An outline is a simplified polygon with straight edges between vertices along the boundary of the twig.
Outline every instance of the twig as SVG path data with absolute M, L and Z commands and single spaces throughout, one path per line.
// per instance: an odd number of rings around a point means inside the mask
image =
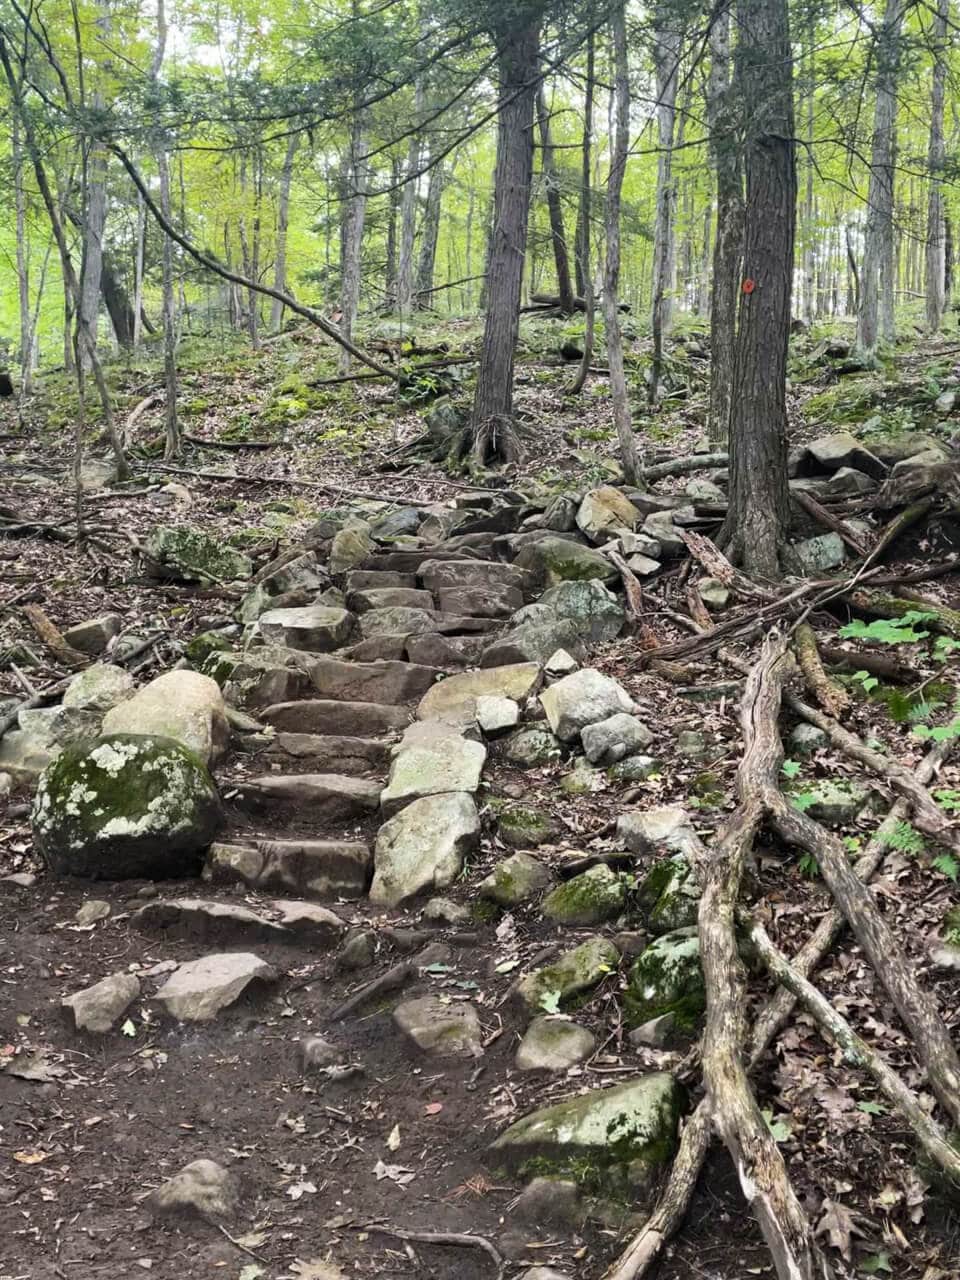
M 269 1260 L 264 1256 L 256 1252 L 238 1240 L 221 1224 L 217 1222 L 211 1222 L 211 1225 L 215 1226 L 233 1246 L 259 1262 L 269 1265 Z
M 433 1245 L 477 1248 L 486 1252 L 496 1266 L 498 1280 L 503 1276 L 505 1269 L 505 1260 L 490 1240 L 482 1236 L 463 1233 L 439 1232 L 419 1232 L 395 1229 L 372 1223 L 368 1223 L 356 1228 L 388 1235 L 402 1241 Z

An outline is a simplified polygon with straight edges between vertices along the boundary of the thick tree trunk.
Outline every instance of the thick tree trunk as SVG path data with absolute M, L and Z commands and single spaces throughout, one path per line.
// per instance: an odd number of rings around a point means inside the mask
M 595 302 L 592 276 L 590 223 L 591 201 L 591 167 L 593 116 L 595 85 L 595 36 L 592 31 L 588 37 L 586 72 L 584 95 L 584 118 L 581 148 L 581 184 L 577 230 L 577 243 L 575 252 L 578 280 L 582 271 L 584 281 L 583 290 L 586 312 L 583 352 L 577 374 L 566 394 L 575 395 L 583 389 L 593 356 L 595 336 Z
M 361 257 L 366 208 L 366 171 L 364 131 L 365 122 L 361 113 L 357 113 L 354 118 L 348 149 L 344 154 L 341 179 L 341 250 L 340 331 L 351 341 L 359 307 L 361 284 Z M 349 373 L 351 366 L 351 355 L 345 348 L 340 348 L 338 368 L 341 374 Z
M 742 160 L 733 127 L 734 116 L 730 75 L 730 11 L 725 5 L 715 16 L 710 32 L 711 65 L 707 93 L 707 113 L 710 137 L 710 152 L 716 176 L 717 212 L 710 304 L 711 340 L 709 434 L 712 443 L 725 445 L 729 434 L 736 324 L 743 232 L 743 183 Z
M 293 133 L 289 139 L 282 166 L 278 200 L 275 267 L 274 272 L 274 288 L 281 293 L 287 292 L 286 274 L 290 195 L 295 157 L 300 135 Z M 271 332 L 278 333 L 282 328 L 284 309 L 282 301 L 276 298 L 272 301 L 270 323 Z
M 640 477 L 639 461 L 625 376 L 622 340 L 619 316 L 620 232 L 621 194 L 629 147 L 629 125 L 630 97 L 625 5 L 621 3 L 614 7 L 610 20 L 615 62 L 614 83 L 615 123 L 605 206 L 606 259 L 603 294 L 603 308 L 612 404 L 624 474 L 628 483 L 637 484 Z
M 945 158 L 945 150 L 943 130 L 945 91 L 947 71 L 947 51 L 946 38 L 949 13 L 949 0 L 938 0 L 937 13 L 934 25 L 935 57 L 931 97 L 931 115 L 928 154 L 928 196 L 925 257 L 925 310 L 927 327 L 932 332 L 939 331 L 944 309 L 944 244 L 942 174 Z
M 26 218 L 26 196 L 23 179 L 24 157 L 21 149 L 20 124 L 15 113 L 12 118 L 12 155 L 16 218 L 16 264 L 18 291 L 20 346 L 20 395 L 27 396 L 33 392 L 34 334 L 30 296 L 30 273 Z
M 110 318 L 118 345 L 123 349 L 130 350 L 134 348 L 135 322 L 135 311 L 122 280 L 118 274 L 109 255 L 104 252 L 101 263 L 101 289 L 103 300 Z
M 561 309 L 565 315 L 574 311 L 574 296 L 569 264 L 569 257 L 564 225 L 560 177 L 556 162 L 550 128 L 545 92 L 541 81 L 537 95 L 537 111 L 541 150 L 541 173 L 546 192 L 553 250 Z
M 104 238 L 107 210 L 106 182 L 107 178 L 107 157 L 102 148 L 96 146 L 91 149 L 87 164 L 86 198 L 82 216 L 82 258 L 78 322 L 87 335 L 83 360 L 89 365 L 89 347 L 96 348 L 103 266 Z
M 878 31 L 875 52 L 877 66 L 876 91 L 866 223 L 860 286 L 860 301 L 857 330 L 857 347 L 861 357 L 871 361 L 876 353 L 881 331 L 881 312 L 886 318 L 883 327 L 885 340 L 892 341 L 895 335 L 889 332 L 892 315 L 892 297 L 895 283 L 892 277 L 895 125 L 897 108 L 896 95 L 899 64 L 900 38 L 904 10 L 901 0 L 886 0 L 884 19 Z
M 447 174 L 443 162 L 438 162 L 430 170 L 423 220 L 415 290 L 418 309 L 428 309 L 431 303 L 442 203 L 442 197 Z
M 400 237 L 396 295 L 397 309 L 402 317 L 408 317 L 413 308 L 414 259 L 418 186 L 422 149 L 422 142 L 419 129 L 411 133 L 408 143 L 405 171 L 400 207 Z M 415 119 L 418 123 L 424 111 L 425 93 L 423 77 L 419 77 L 415 87 L 414 110 Z
M 178 415 L 177 397 L 178 393 L 176 362 L 177 339 L 174 285 L 174 243 L 170 235 L 164 235 L 162 250 L 162 315 L 165 387 L 165 458 L 178 457 L 182 451 Z M 155 142 L 159 184 L 160 210 L 169 223 L 172 219 L 172 206 L 169 157 L 165 139 L 159 130 Z M 157 87 L 165 53 L 168 30 L 165 12 L 165 0 L 157 0 L 157 39 L 150 70 L 151 82 Z
M 476 456 L 512 460 L 519 451 L 513 424 L 513 379 L 532 177 L 534 108 L 538 78 L 540 27 L 543 6 L 538 1 L 522 0 L 510 10 L 509 19 L 492 31 L 497 51 L 499 109 L 492 231 L 486 275 L 486 315 L 471 426 Z
M 674 273 L 674 220 L 676 197 L 672 168 L 680 44 L 680 34 L 674 25 L 678 20 L 665 4 L 659 4 L 654 15 L 653 54 L 657 95 L 658 157 L 652 298 L 653 356 L 648 390 L 651 403 L 659 401 L 663 336 L 669 331 L 672 314 L 671 291 Z
M 808 19 L 805 77 L 806 135 L 807 149 L 804 157 L 805 187 L 803 218 L 803 249 L 802 253 L 803 279 L 803 319 L 807 326 L 812 326 L 816 313 L 816 223 L 814 193 L 814 156 L 813 145 L 815 130 L 815 118 L 814 114 L 816 81 L 814 71 L 815 29 L 815 16 L 811 8 Z
M 785 390 L 794 254 L 796 185 L 790 37 L 786 0 L 739 0 L 737 7 L 738 37 L 736 72 L 746 128 L 745 171 L 744 270 L 735 353 L 730 438 L 730 497 L 726 539 L 748 575 L 776 579 L 780 572 L 780 549 L 785 541 L 789 517 Z
M 143 301 L 146 245 L 146 207 L 142 198 L 138 194 L 137 205 L 137 216 L 135 240 L 134 291 L 134 319 L 133 344 L 135 349 L 139 347 L 142 337 L 144 309 Z

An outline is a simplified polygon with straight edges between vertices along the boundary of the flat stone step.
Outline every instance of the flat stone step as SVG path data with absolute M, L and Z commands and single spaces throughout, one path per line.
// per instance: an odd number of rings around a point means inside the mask
M 296 775 L 266 775 L 245 781 L 237 786 L 241 806 L 261 809 L 275 805 L 293 807 L 300 812 L 308 812 L 310 816 L 333 820 L 354 818 L 378 809 L 383 782 L 332 773 L 317 773 Z
M 454 725 L 466 725 L 475 722 L 477 698 L 488 695 L 508 697 L 521 703 L 539 688 L 542 680 L 542 668 L 536 663 L 520 663 L 457 674 L 433 686 L 420 702 L 416 713 L 419 720 L 438 719 Z
M 404 573 L 386 570 L 375 570 L 360 569 L 349 571 L 345 576 L 345 589 L 348 594 L 358 591 L 390 587 L 416 588 L 416 573 Z
M 433 593 L 452 588 L 484 587 L 496 584 L 516 588 L 521 591 L 529 585 L 529 578 L 522 568 L 499 561 L 488 561 L 476 559 L 458 559 L 450 560 L 436 558 L 422 562 L 419 569 L 419 575 L 425 588 Z
M 398 705 L 361 701 L 342 701 L 323 699 L 306 699 L 295 701 L 274 703 L 259 713 L 259 718 L 279 731 L 309 734 L 340 734 L 366 736 L 387 733 L 405 727 L 413 719 L 409 709 Z
M 373 769 L 383 772 L 389 767 L 391 755 L 391 743 L 377 738 L 282 732 L 277 734 L 268 754 L 311 760 L 318 773 L 333 769 L 340 774 L 361 775 Z
M 397 661 L 382 661 L 367 663 L 345 662 L 331 657 L 319 659 L 309 665 L 309 675 L 318 693 L 327 698 L 397 704 L 419 700 L 444 672 L 436 668 Z
M 308 934 L 312 943 L 327 947 L 334 946 L 348 926 L 331 911 L 314 903 L 283 901 L 272 904 L 278 918 L 272 919 L 239 904 L 194 898 L 152 901 L 134 913 L 133 924 L 144 932 L 156 932 L 175 939 L 197 940 L 205 943 L 221 941 L 299 943 Z
M 441 547 L 424 547 L 375 554 L 365 559 L 360 567 L 362 571 L 393 571 L 409 574 L 417 574 L 421 564 L 428 560 L 462 560 L 475 558 L 474 553 L 467 548 L 459 548 L 455 550 L 446 550 Z
M 279 979 L 278 971 L 251 952 L 220 952 L 180 965 L 155 996 L 171 1016 L 184 1021 L 209 1021 L 222 1009 L 232 1004 L 252 985 L 262 987 Z
M 365 894 L 372 874 L 374 853 L 368 844 L 357 841 L 291 840 L 256 840 L 246 843 L 215 843 L 208 849 L 202 874 L 209 883 L 241 883 L 253 888 L 276 892 L 281 891 L 304 897 L 320 899 L 338 898 L 357 899 Z
M 357 614 L 387 608 L 406 608 L 432 611 L 434 607 L 434 600 L 431 592 L 420 589 L 401 587 L 367 587 L 369 588 L 351 590 L 347 596 L 347 606 Z
M 466 738 L 455 727 L 436 721 L 419 721 L 408 728 L 393 757 L 388 783 L 381 795 L 381 808 L 387 817 L 412 801 L 425 796 L 451 792 L 477 792 L 487 752 L 483 744 Z

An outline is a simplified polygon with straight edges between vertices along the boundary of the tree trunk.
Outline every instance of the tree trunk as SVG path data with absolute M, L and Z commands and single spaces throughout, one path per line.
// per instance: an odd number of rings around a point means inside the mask
M 513 426 L 513 379 L 532 177 L 534 108 L 538 78 L 541 8 L 539 1 L 522 0 L 511 8 L 510 19 L 491 31 L 497 52 L 499 110 L 492 229 L 486 276 L 486 315 L 471 425 L 475 455 L 511 461 L 520 452 Z
M 354 118 L 348 147 L 343 160 L 341 187 L 341 253 L 340 330 L 351 342 L 359 306 L 361 283 L 361 256 L 366 208 L 366 170 L 363 113 L 357 113 Z M 345 348 L 340 348 L 338 368 L 341 374 L 349 373 L 351 366 L 351 355 Z
M 621 194 L 629 147 L 629 128 L 630 96 L 625 4 L 619 2 L 612 11 L 610 19 L 615 63 L 614 80 L 615 124 L 605 206 L 605 230 L 607 246 L 603 293 L 603 308 L 612 404 L 625 478 L 629 484 L 638 484 L 640 468 L 625 375 L 618 298 L 621 252 L 620 233 Z
M 107 176 L 107 157 L 102 147 L 92 146 L 87 163 L 86 196 L 82 216 L 82 260 L 80 280 L 80 294 L 77 321 L 87 335 L 83 360 L 89 366 L 89 347 L 96 348 L 103 265 L 103 245 L 107 208 L 106 182 Z
M 925 263 L 925 305 L 927 327 L 932 332 L 937 332 L 941 325 L 944 307 L 944 246 L 942 172 L 945 160 L 945 151 L 943 129 L 947 58 L 946 34 L 949 15 L 949 0 L 938 0 L 933 36 L 935 43 L 935 55 L 931 99 L 931 115 L 928 154 L 928 168 L 929 176 Z
M 785 541 L 789 517 L 785 390 L 794 255 L 796 184 L 791 54 L 786 0 L 737 0 L 738 38 L 736 72 L 745 128 L 745 166 L 744 271 L 734 363 L 730 440 L 730 496 L 725 539 L 748 574 L 776 580 L 780 572 L 780 548 Z
M 815 15 L 811 8 L 808 17 L 807 44 L 805 63 L 806 131 L 807 149 L 804 157 L 805 187 L 803 218 L 803 249 L 802 253 L 803 277 L 803 319 L 809 328 L 814 322 L 816 311 L 816 227 L 814 192 L 814 157 L 813 146 L 815 131 L 815 91 L 816 85 L 814 63 L 815 39 Z
M 411 134 L 408 143 L 404 184 L 402 191 L 400 211 L 400 240 L 396 295 L 397 308 L 402 318 L 409 317 L 413 307 L 414 260 L 417 202 L 422 146 L 419 128 Z M 414 105 L 415 118 L 418 123 L 424 111 L 425 90 L 422 75 L 416 82 Z
M 174 244 L 170 235 L 164 235 L 162 249 L 162 317 L 165 385 L 165 458 L 178 457 L 182 451 L 178 417 L 177 396 L 178 392 L 176 362 L 177 338 L 174 287 Z M 155 143 L 159 183 L 160 210 L 169 223 L 172 218 L 172 206 L 169 157 L 165 139 L 159 131 Z M 157 39 L 150 70 L 151 82 L 156 90 L 165 53 L 168 30 L 165 12 L 165 0 L 157 0 Z
M 892 295 L 894 287 L 891 270 L 893 254 L 894 139 L 897 104 L 896 97 L 903 7 L 900 0 L 886 0 L 884 19 L 878 30 L 875 48 L 877 64 L 876 93 L 863 259 L 860 277 L 860 303 L 857 328 L 857 349 L 862 358 L 871 360 L 875 357 L 880 335 L 881 308 L 887 316 L 886 331 L 892 314 Z M 888 331 L 883 336 L 892 340 Z
M 290 195 L 295 155 L 299 141 L 299 135 L 295 133 L 289 138 L 282 168 L 278 201 L 274 286 L 279 293 L 287 292 L 286 269 Z M 274 298 L 271 308 L 270 328 L 272 333 L 279 333 L 282 327 L 284 310 L 283 302 Z
M 398 264 L 398 220 L 401 195 L 401 175 L 402 167 L 399 158 L 391 157 L 391 180 L 388 198 L 384 284 L 384 294 L 385 308 L 388 312 L 396 308 Z
M 725 444 L 729 435 L 737 309 L 743 238 L 743 188 L 742 160 L 733 127 L 734 113 L 733 91 L 730 81 L 730 10 L 724 6 L 715 17 L 710 30 L 711 65 L 707 93 L 707 110 L 711 156 L 716 175 L 717 211 L 710 307 L 711 333 L 709 436 L 714 444 Z
M 33 329 L 30 290 L 29 245 L 27 239 L 26 210 L 26 195 L 23 180 L 24 157 L 21 150 L 20 127 L 16 114 L 12 118 L 12 161 L 14 172 L 16 223 L 16 264 L 18 291 L 20 346 L 20 396 L 29 396 L 33 390 Z
M 104 252 L 101 262 L 101 289 L 103 300 L 111 320 L 118 345 L 123 349 L 130 350 L 134 348 L 135 312 L 123 283 L 116 271 L 108 254 Z
M 134 279 L 134 319 L 133 344 L 135 349 L 139 347 L 142 338 L 144 307 L 143 303 L 146 244 L 146 208 L 143 200 L 138 194 L 137 210 Z
M 561 311 L 569 316 L 574 311 L 574 296 L 570 273 L 568 250 L 564 226 L 560 179 L 551 134 L 544 87 L 542 81 L 537 92 L 537 110 L 541 149 L 541 172 L 546 192 L 553 250 Z
M 592 277 L 590 224 L 593 112 L 595 88 L 595 33 L 591 31 L 588 37 L 586 73 L 584 92 L 584 119 L 581 149 L 581 184 L 577 230 L 578 239 L 575 251 L 578 277 L 581 271 L 584 277 L 583 292 L 586 311 L 583 353 L 577 374 L 567 393 L 573 395 L 582 391 L 592 361 L 595 335 L 595 301 Z
M 944 247 L 944 280 L 943 309 L 945 313 L 951 306 L 953 283 L 953 246 L 952 221 L 948 210 L 944 209 L 943 219 L 944 233 L 943 241 Z
M 659 400 L 663 337 L 670 327 L 672 311 L 671 287 L 674 273 L 674 214 L 676 195 L 673 182 L 672 165 L 680 41 L 679 31 L 670 25 L 678 21 L 665 4 L 659 4 L 654 16 L 653 53 L 656 83 L 658 134 L 658 159 L 652 300 L 653 353 L 649 386 L 649 397 L 651 404 Z
M 418 259 L 415 291 L 418 309 L 429 309 L 431 303 L 443 192 L 447 174 L 442 161 L 433 165 L 430 171 L 421 234 L 420 254 Z

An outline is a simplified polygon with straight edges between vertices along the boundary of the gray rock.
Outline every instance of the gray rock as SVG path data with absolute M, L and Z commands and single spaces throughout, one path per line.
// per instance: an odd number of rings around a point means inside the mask
M 105 712 L 133 695 L 135 690 L 135 683 L 132 676 L 122 668 L 108 663 L 96 663 L 74 677 L 64 693 L 63 707 L 85 709 Z
M 712 481 L 702 478 L 695 478 L 688 481 L 685 486 L 684 493 L 686 497 L 695 503 L 702 504 L 722 504 L 727 500 L 723 489 Z
M 934 407 L 937 413 L 946 415 L 952 413 L 957 403 L 958 394 L 955 389 L 951 388 L 940 393 L 937 397 L 934 403 Z
M 269 891 L 281 891 L 322 899 L 338 897 L 356 899 L 365 893 L 372 869 L 372 851 L 367 844 L 356 841 L 290 840 L 260 841 L 253 845 L 212 844 L 207 852 L 203 872 L 204 879 L 214 883 L 241 883 L 253 888 Z
M 427 996 L 401 1003 L 394 1011 L 393 1018 L 400 1030 L 422 1051 L 438 1057 L 482 1056 L 482 1032 L 476 1007 L 469 1003 L 445 1004 L 438 997 Z
M 273 806 L 309 813 L 313 818 L 337 821 L 359 817 L 378 809 L 382 785 L 374 780 L 338 774 L 305 774 L 288 775 L 267 774 L 245 780 L 237 785 L 240 801 L 244 807 L 258 812 Z
M 568 1004 L 582 994 L 595 988 L 609 974 L 617 970 L 620 956 L 615 944 L 604 938 L 594 937 L 574 949 L 564 953 L 553 963 L 530 972 L 521 979 L 517 987 L 517 997 L 529 1010 L 539 1010 L 544 997 L 556 998 L 559 1007 Z
M 600 924 L 615 918 L 622 912 L 626 904 L 627 890 L 624 879 L 604 864 L 599 864 L 579 874 L 552 890 L 542 904 L 541 910 L 546 918 L 560 924 L 583 926 Z
M 492 872 L 477 884 L 476 891 L 480 897 L 493 901 L 505 908 L 511 909 L 539 895 L 553 883 L 553 875 L 549 867 L 529 854 L 518 852 L 496 864 Z
M 77 911 L 75 917 L 76 923 L 82 927 L 90 926 L 109 917 L 111 913 L 111 908 L 109 902 L 95 899 L 87 899 Z
M 236 1215 L 240 1202 L 241 1184 L 237 1175 L 210 1159 L 198 1159 L 190 1163 L 154 1191 L 145 1202 L 154 1215 L 175 1214 L 200 1217 L 206 1220 L 229 1219 Z
M 331 574 L 339 575 L 357 567 L 370 555 L 373 548 L 370 525 L 364 521 L 352 518 L 349 523 L 335 533 L 332 540 L 327 568 Z
M 502 754 L 506 760 L 523 768 L 532 768 L 541 766 L 559 758 L 561 751 L 560 743 L 553 733 L 541 728 L 529 728 L 520 730 L 504 739 L 501 745 Z
M 619 551 L 626 557 L 637 555 L 656 560 L 661 556 L 661 548 L 658 540 L 641 532 L 633 532 L 625 531 L 620 533 L 618 540 Z
M 218 942 L 251 942 L 262 941 L 283 942 L 285 938 L 284 930 L 279 924 L 265 918 L 242 904 L 194 898 L 150 901 L 134 913 L 132 922 L 135 927 L 148 932 L 157 932 L 168 938 L 194 940 L 207 943 Z
M 140 982 L 135 976 L 124 973 L 114 973 L 97 983 L 62 1000 L 62 1007 L 71 1012 L 77 1030 L 100 1034 L 108 1032 L 131 1004 L 140 994 Z
M 634 554 L 627 559 L 627 565 L 637 577 L 647 577 L 659 571 L 662 567 L 660 561 L 642 554 Z
M 376 956 L 376 934 L 371 930 L 357 930 L 346 939 L 336 957 L 337 968 L 348 971 L 354 971 L 369 967 L 374 963 Z
M 461 560 L 443 560 L 438 558 L 425 560 L 419 567 L 419 576 L 425 588 L 435 594 L 441 591 L 460 588 L 502 585 L 523 591 L 528 581 L 522 567 L 515 566 L 500 562 L 465 559 Z
M 585 726 L 608 718 L 617 712 L 630 712 L 635 708 L 632 700 L 623 688 L 613 679 L 592 668 L 585 668 L 556 682 L 540 694 L 540 700 L 552 730 L 561 741 L 573 741 Z
M 263 588 L 268 597 L 277 597 L 287 592 L 299 590 L 316 592 L 328 585 L 329 580 L 319 564 L 315 552 L 309 551 L 299 555 L 292 556 L 281 563 L 277 562 L 267 566 L 257 574 L 255 582 Z
M 434 607 L 434 599 L 430 592 L 412 587 L 396 586 L 371 586 L 348 590 L 347 606 L 360 616 L 372 610 L 401 608 L 431 611 Z M 356 578 L 362 571 L 355 571 L 348 575 L 348 583 Z
M 270 905 L 279 915 L 279 925 L 288 935 L 294 935 L 294 939 L 308 937 L 311 948 L 326 948 L 334 946 L 343 935 L 347 925 L 333 912 L 312 902 L 282 899 L 273 901 Z
M 557 619 L 545 607 L 534 605 L 521 612 L 527 619 L 510 629 L 483 649 L 480 661 L 483 668 L 495 668 L 511 664 L 531 662 L 541 664 L 559 648 L 568 648 L 579 654 L 584 653 L 578 625 L 571 619 Z M 540 614 L 531 616 L 529 610 L 542 610 Z
M 513 1210 L 513 1216 L 536 1227 L 555 1226 L 574 1228 L 580 1225 L 586 1215 L 585 1207 L 578 1187 L 575 1182 L 555 1177 L 537 1177 L 530 1182 L 521 1194 Z M 570 1280 L 566 1275 L 547 1267 L 535 1267 L 523 1273 L 521 1280 Z
M 832 474 L 824 487 L 825 494 L 834 497 L 861 495 L 873 491 L 876 487 L 876 481 L 861 471 L 848 467 L 842 467 Z
M 421 913 L 421 919 L 427 923 L 452 926 L 466 923 L 471 919 L 469 909 L 445 897 L 434 897 L 425 903 Z
M 636 810 L 620 815 L 617 824 L 617 836 L 631 852 L 638 853 L 687 852 L 696 838 L 689 816 L 684 809 L 678 806 L 662 806 L 642 811 Z
M 607 540 L 612 532 L 623 529 L 633 530 L 641 520 L 641 513 L 621 491 L 609 485 L 588 491 L 584 496 L 577 512 L 576 524 L 590 541 L 597 543 Z
M 148 536 L 145 542 L 145 549 L 151 569 L 157 576 L 213 584 L 249 579 L 253 572 L 252 562 L 222 539 L 188 527 L 158 526 Z
M 828 736 L 825 731 L 810 724 L 802 723 L 795 726 L 788 735 L 787 740 L 788 754 L 801 758 L 807 758 L 826 745 L 828 741 Z
M 284 645 L 294 649 L 323 653 L 337 649 L 348 642 L 356 620 L 353 614 L 344 609 L 330 608 L 320 605 L 313 605 L 301 608 L 272 609 L 262 614 L 258 620 L 261 633 L 267 642 Z
M 659 543 L 661 557 L 665 559 L 674 559 L 686 554 L 686 546 L 674 525 L 674 511 L 651 512 L 645 519 L 641 531 Z
M 350 598 L 353 593 L 375 589 L 393 587 L 416 588 L 416 574 L 393 571 L 373 569 L 375 570 L 352 570 L 347 573 L 345 579 L 348 606 L 356 612 L 361 612 Z
M 590 1057 L 596 1049 L 596 1038 L 588 1029 L 571 1022 L 548 1017 L 535 1018 L 529 1026 L 518 1048 L 515 1061 L 516 1068 L 523 1071 L 545 1071 L 556 1072 L 565 1071 Z
M 705 577 L 700 579 L 697 585 L 701 598 L 707 607 L 716 611 L 721 611 L 727 607 L 730 599 L 730 592 L 726 585 L 716 578 L 712 577 Z
M 467 725 L 475 723 L 477 698 L 490 695 L 508 697 L 521 702 L 537 690 L 541 681 L 541 667 L 536 663 L 527 662 L 457 674 L 433 685 L 421 700 L 416 713 L 419 720 L 441 720 L 453 725 Z
M 672 857 L 657 862 L 646 875 L 638 892 L 638 900 L 644 915 L 644 921 L 652 933 L 661 934 L 696 925 L 700 896 L 700 889 L 686 855 L 677 854 Z
M 190 670 L 174 670 L 159 676 L 136 693 L 107 712 L 103 721 L 103 734 L 147 735 L 175 740 L 193 752 L 207 765 L 217 762 L 227 750 L 230 733 L 223 696 L 217 683 L 209 677 Z
M 299 1042 L 299 1054 L 301 1069 L 304 1074 L 322 1069 L 343 1061 L 345 1057 L 344 1053 L 334 1044 L 320 1035 L 313 1035 Z
M 675 746 L 678 754 L 695 759 L 704 757 L 711 753 L 711 747 L 704 733 L 698 730 L 683 730 L 677 735 Z
M 309 760 L 315 769 L 326 771 L 336 768 L 339 772 L 356 775 L 364 774 L 373 769 L 383 773 L 389 765 L 391 751 L 389 743 L 377 738 L 290 733 L 281 732 L 272 738 L 268 748 L 271 754 Z
M 498 833 L 503 843 L 516 848 L 527 848 L 536 847 L 555 839 L 562 829 L 555 820 L 537 809 L 511 801 L 490 800 L 490 806 L 497 815 Z
M 634 716 L 620 712 L 604 720 L 585 726 L 580 733 L 586 757 L 591 763 L 608 765 L 616 763 L 628 756 L 637 754 L 652 743 L 653 735 L 647 726 Z
M 626 620 L 625 611 L 617 598 L 597 579 L 582 581 L 572 581 L 561 583 L 544 592 L 539 602 L 559 618 L 574 622 L 582 639 L 593 646 L 613 640 L 620 632 Z
M 821 470 L 836 471 L 843 467 L 855 468 L 876 479 L 883 479 L 887 471 L 881 461 L 860 443 L 850 431 L 840 431 L 814 440 L 807 447 L 807 455 Z
M 617 782 L 636 782 L 645 781 L 661 772 L 663 765 L 659 759 L 646 755 L 641 754 L 628 757 L 607 768 L 607 777 Z
M 514 699 L 496 695 L 482 695 L 476 701 L 476 716 L 479 727 L 486 734 L 495 734 L 515 727 L 519 723 L 520 709 L 518 704 Z
M 93 879 L 166 878 L 190 874 L 197 868 L 202 851 L 211 843 L 222 817 L 218 793 L 202 761 L 182 745 L 166 738 L 114 734 L 81 747 L 67 748 L 41 775 L 31 816 L 36 848 L 55 873 Z
M 380 795 L 381 806 L 387 815 L 411 800 L 447 792 L 474 792 L 478 789 L 487 750 L 481 743 L 467 739 L 454 727 L 439 721 L 423 720 L 410 726 L 395 751 L 386 788 Z
M 295 701 L 281 701 L 265 707 L 259 718 L 279 731 L 284 731 L 325 735 L 353 735 L 363 737 L 369 735 L 390 733 L 407 725 L 411 718 L 408 709 L 399 705 L 366 702 L 304 699 Z
M 536 586 L 552 586 L 564 581 L 598 579 L 606 583 L 612 583 L 619 578 L 618 572 L 600 551 L 557 537 L 546 537 L 522 547 L 516 558 L 516 564 L 527 570 Z
M 605 776 L 604 771 L 592 765 L 583 757 L 577 757 L 574 762 L 573 767 L 561 780 L 560 785 L 563 792 L 568 795 L 578 796 L 591 794 L 604 788 L 605 782 Z
M 610 1088 L 592 1090 L 535 1112 L 512 1125 L 491 1146 L 490 1159 L 493 1166 L 516 1170 L 536 1159 L 538 1168 L 571 1177 L 580 1184 L 588 1181 L 622 1193 L 629 1188 L 642 1197 L 652 1196 L 659 1174 L 669 1162 L 676 1147 L 678 1124 L 686 1100 L 683 1088 L 669 1073 L 651 1073 Z
M 102 652 L 114 636 L 118 635 L 122 627 L 122 618 L 113 612 L 88 620 L 64 630 L 64 638 L 69 645 L 80 652 L 90 655 L 96 655 Z
M 661 1049 L 667 1046 L 676 1029 L 676 1018 L 673 1012 L 669 1012 L 640 1025 L 628 1033 L 628 1040 L 634 1046 L 645 1046 Z
M 547 660 L 545 664 L 545 671 L 548 676 L 557 677 L 569 674 L 578 669 L 579 664 L 576 658 L 565 649 L 559 648 Z
M 342 702 L 360 702 L 386 704 L 401 704 L 423 697 L 442 673 L 433 667 L 398 661 L 360 662 L 343 661 L 332 657 L 322 656 L 309 663 L 309 675 L 316 691 L 322 698 Z M 365 731 L 347 728 L 344 723 L 335 732 L 348 733 Z
M 438 608 L 445 613 L 473 617 L 499 619 L 508 617 L 523 605 L 523 595 L 519 588 L 503 583 L 489 583 L 484 585 L 445 587 L 437 590 Z
M 379 542 L 388 542 L 405 535 L 415 535 L 420 527 L 422 516 L 419 508 L 408 506 L 404 506 L 381 516 L 374 521 L 371 527 L 372 536 Z
M 276 970 L 253 953 L 237 952 L 220 952 L 181 964 L 160 989 L 156 997 L 171 1016 L 183 1021 L 208 1021 L 237 1000 L 252 983 L 257 985 L 275 982 L 279 976 Z
M 461 792 L 423 797 L 409 804 L 380 828 L 375 845 L 375 873 L 370 895 L 372 902 L 392 908 L 426 890 L 441 889 L 452 884 L 461 871 L 464 857 L 478 846 L 480 825 L 476 807 L 470 796 Z
M 669 1013 L 673 1015 L 677 1030 L 688 1032 L 695 1028 L 706 1007 L 705 986 L 701 967 L 698 931 L 694 926 L 669 932 L 654 940 L 633 963 L 630 970 L 624 1002 L 630 1026 L 638 1026 Z
M 519 1280 L 573 1280 L 568 1272 L 562 1272 L 552 1267 L 536 1266 L 525 1270 L 519 1278 Z M 536 1181 L 548 1181 L 545 1179 L 540 1179 Z
M 817 821 L 829 826 L 842 826 L 853 822 L 870 799 L 873 789 L 852 780 L 840 780 L 825 779 L 803 785 L 801 789 L 804 796 L 804 812 Z

